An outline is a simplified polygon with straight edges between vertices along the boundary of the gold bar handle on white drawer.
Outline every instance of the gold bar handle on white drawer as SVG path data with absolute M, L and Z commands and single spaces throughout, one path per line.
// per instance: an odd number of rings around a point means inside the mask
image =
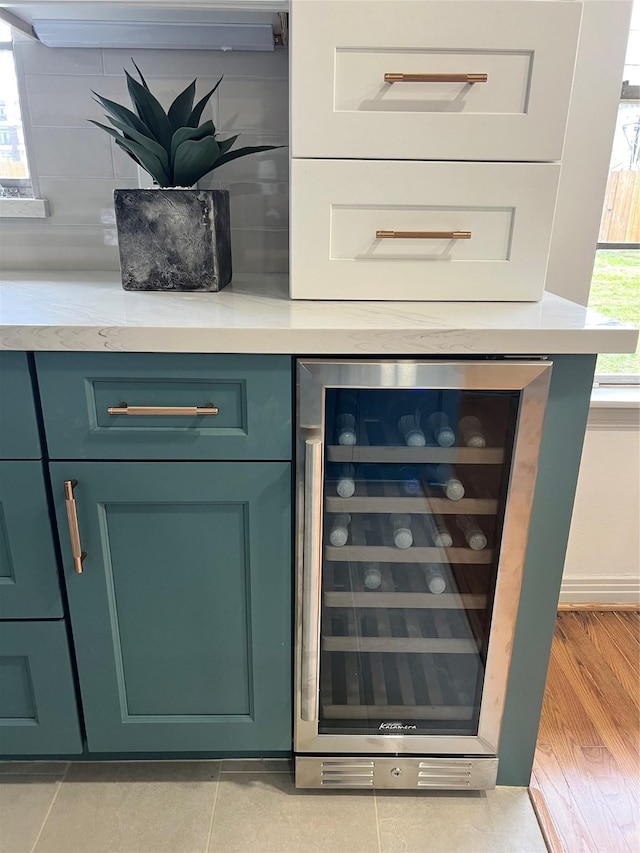
M 71 546 L 75 572 L 80 575 L 83 571 L 83 562 L 87 555 L 82 549 L 80 535 L 75 498 L 74 493 L 74 489 L 77 484 L 77 480 L 66 480 L 64 483 L 64 492 L 67 515 Z
M 309 438 L 305 443 L 304 541 L 303 552 L 302 650 L 301 661 L 301 718 L 305 721 L 314 721 L 318 720 L 319 700 L 320 612 L 321 592 L 322 491 L 323 441 L 319 438 Z
M 119 406 L 107 408 L 107 414 L 115 416 L 200 416 L 204 415 L 215 416 L 219 414 L 219 408 L 210 403 L 203 406 L 132 406 L 123 401 Z
M 384 74 L 384 81 L 388 83 L 407 82 L 427 82 L 438 83 L 445 82 L 474 84 L 487 82 L 488 78 L 488 74 L 484 73 L 412 73 L 390 72 Z
M 407 231 L 385 230 L 376 230 L 376 239 L 452 239 L 456 240 L 465 239 L 471 239 L 472 233 L 469 231 Z

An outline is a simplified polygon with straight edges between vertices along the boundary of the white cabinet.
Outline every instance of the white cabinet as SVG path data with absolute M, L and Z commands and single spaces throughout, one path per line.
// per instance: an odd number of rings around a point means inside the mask
M 543 295 L 583 5 L 582 0 L 291 0 L 291 154 L 290 294 L 293 299 L 538 301 Z
M 558 164 L 324 160 L 299 159 L 292 162 L 291 253 L 291 297 L 305 299 L 466 300 L 536 301 L 542 294 L 560 168 Z
M 292 156 L 342 158 L 551 161 L 561 157 L 583 3 L 570 0 L 392 0 L 293 0 L 291 44 L 292 66 L 291 100 L 292 118 Z

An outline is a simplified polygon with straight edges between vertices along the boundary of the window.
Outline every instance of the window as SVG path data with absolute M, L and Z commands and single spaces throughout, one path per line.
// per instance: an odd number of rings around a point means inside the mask
M 589 306 L 608 316 L 640 326 L 640 0 L 635 0 L 609 174 L 589 302 Z M 640 347 L 634 354 L 606 354 L 599 357 L 597 365 L 598 382 L 629 383 L 640 381 Z
M 9 26 L 0 21 L 0 196 L 33 197 L 25 145 L 13 51 L 11 31 Z

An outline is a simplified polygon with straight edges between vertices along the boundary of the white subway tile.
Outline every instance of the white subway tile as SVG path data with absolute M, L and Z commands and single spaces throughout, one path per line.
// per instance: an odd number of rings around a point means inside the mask
M 236 228 L 231 231 L 232 258 L 233 270 L 237 273 L 288 273 L 288 230 L 250 229 L 240 229 Z
M 104 122 L 105 110 L 94 100 L 93 91 L 132 109 L 125 78 L 111 77 L 76 77 L 60 75 L 37 75 L 25 77 L 26 82 L 31 122 L 33 126 L 65 126 L 84 127 L 88 118 Z M 185 79 L 154 79 L 150 86 L 153 94 L 167 110 L 174 99 L 192 81 Z M 218 103 L 216 91 L 203 113 L 202 121 L 217 118 Z M 195 102 L 214 86 L 216 80 L 204 77 L 199 83 Z
M 260 52 L 185 50 L 133 50 L 105 49 L 103 53 L 105 75 L 122 75 L 124 69 L 133 70 L 130 58 L 134 59 L 141 69 L 145 78 L 166 77 L 212 77 L 216 79 L 222 75 L 237 77 L 278 78 L 288 78 L 288 51 L 284 49 L 271 52 Z
M 241 133 L 239 138 L 234 145 L 234 149 L 248 146 L 269 145 L 280 147 L 267 151 L 253 154 L 237 159 L 217 168 L 212 174 L 212 178 L 219 181 L 226 188 L 229 184 L 248 181 L 256 181 L 263 182 L 268 181 L 289 182 L 288 136 L 281 135 Z
M 231 224 L 232 228 L 287 228 L 289 212 L 288 183 L 271 182 L 265 183 L 247 182 L 245 183 L 233 183 L 226 186 L 230 194 Z
M 28 223 L 30 227 L 21 224 L 4 221 L 0 241 L 0 268 L 5 270 L 14 269 L 47 269 L 51 270 L 72 269 L 117 270 L 119 266 L 117 246 L 113 244 L 115 231 L 114 227 L 96 228 L 73 226 L 54 226 L 49 219 L 45 224 Z
M 100 49 L 78 49 L 51 48 L 31 40 L 15 42 L 14 49 L 21 60 L 25 74 L 65 74 L 77 76 L 102 74 L 102 57 Z
M 76 128 L 34 127 L 31 134 L 32 146 L 30 157 L 35 166 L 35 171 L 38 177 L 113 177 L 113 168 L 110 141 L 108 136 L 98 128 Z
M 88 179 L 74 178 L 41 178 L 40 189 L 42 196 L 48 199 L 51 219 L 58 225 L 67 224 L 89 225 L 113 227 L 115 222 L 113 199 L 113 191 L 117 188 L 137 187 L 137 180 L 124 178 L 110 179 L 92 178 Z
M 35 126 L 57 126 L 86 127 L 88 119 L 104 122 L 104 109 L 94 100 L 93 90 L 107 98 L 129 106 L 129 100 L 124 80 L 99 76 L 41 75 L 26 75 L 25 79 L 31 124 Z
M 242 129 L 258 132 L 286 133 L 288 128 L 288 80 L 225 78 L 220 88 L 220 107 L 219 118 L 221 130 L 230 131 Z

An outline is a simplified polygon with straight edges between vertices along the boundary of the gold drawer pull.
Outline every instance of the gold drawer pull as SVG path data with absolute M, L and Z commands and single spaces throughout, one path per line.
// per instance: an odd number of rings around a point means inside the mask
M 405 82 L 432 82 L 437 83 L 444 82 L 473 84 L 478 83 L 485 83 L 488 79 L 488 74 L 484 73 L 473 73 L 469 74 L 461 73 L 398 73 L 384 73 L 384 81 L 388 83 Z
M 376 230 L 376 239 L 466 239 L 471 239 L 472 233 L 469 231 L 404 231 L 382 230 Z
M 87 555 L 82 549 L 80 535 L 76 504 L 74 494 L 74 489 L 77 484 L 77 480 L 66 480 L 64 483 L 64 492 L 67 515 L 71 546 L 75 572 L 79 574 L 83 573 L 83 562 Z
M 128 416 L 200 416 L 204 415 L 215 416 L 219 414 L 219 408 L 210 403 L 203 406 L 132 406 L 123 401 L 118 407 L 108 407 L 107 412 L 110 415 L 119 416 L 123 415 Z

